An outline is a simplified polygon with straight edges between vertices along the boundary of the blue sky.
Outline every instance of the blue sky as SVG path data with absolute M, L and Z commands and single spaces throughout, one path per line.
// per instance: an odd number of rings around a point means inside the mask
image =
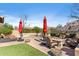
M 24 16 L 25 14 L 27 18 L 26 25 L 27 27 L 30 23 L 30 26 L 35 27 L 33 26 L 37 26 L 42 27 L 44 15 L 45 16 L 47 17 L 48 26 L 53 27 L 57 26 L 59 24 L 65 25 L 67 21 L 68 22 L 69 21 L 69 17 L 68 16 L 70 15 L 72 6 L 74 5 L 70 3 L 71 4 L 67 3 L 62 3 L 64 4 L 60 3 L 15 3 L 17 4 L 13 3 L 3 3 L 1 4 L 0 2 L 0 15 L 5 17 L 5 22 L 13 25 L 14 26 L 18 26 L 18 24 L 20 20 L 20 18 L 23 18 L 24 20 Z

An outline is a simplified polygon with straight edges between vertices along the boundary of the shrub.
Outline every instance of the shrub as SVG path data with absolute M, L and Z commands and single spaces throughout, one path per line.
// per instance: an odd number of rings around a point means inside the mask
M 1 33 L 5 35 L 7 35 L 12 34 L 13 26 L 7 23 L 6 23 L 1 27 L 0 32 Z
M 34 33 L 34 31 L 35 30 L 31 29 L 24 28 L 23 31 L 23 33 Z
M 41 32 L 41 29 L 39 27 L 36 27 L 32 28 L 25 28 L 23 29 L 23 33 L 37 33 Z
M 76 33 L 72 32 L 70 34 L 69 32 L 67 36 L 66 34 L 66 38 L 74 38 L 76 35 Z
M 61 34 L 57 32 L 53 32 L 49 34 L 52 36 L 59 37 L 60 35 Z
M 50 35 L 52 36 L 59 37 L 60 35 L 60 31 L 59 31 L 55 28 L 51 28 L 50 31 Z
M 8 27 L 4 26 L 3 26 L 1 27 L 0 28 L 0 34 L 2 34 L 7 35 L 12 34 L 12 29 Z
M 8 28 L 12 30 L 13 30 L 13 26 L 7 23 L 6 23 L 2 26 Z
M 39 33 L 41 31 L 39 27 L 34 27 L 34 31 L 37 33 Z

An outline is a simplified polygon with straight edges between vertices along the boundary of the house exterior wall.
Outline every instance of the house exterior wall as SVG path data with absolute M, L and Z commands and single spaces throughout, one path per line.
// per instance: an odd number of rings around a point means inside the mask
M 4 17 L 2 16 L 0 16 L 0 27 L 3 26 L 4 21 Z

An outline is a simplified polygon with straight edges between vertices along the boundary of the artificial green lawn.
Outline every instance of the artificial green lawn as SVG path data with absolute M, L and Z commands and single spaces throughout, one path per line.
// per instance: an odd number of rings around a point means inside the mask
M 20 44 L 16 45 L 8 46 L 4 47 L 0 47 L 0 56 L 47 56 L 47 55 L 40 51 L 32 47 L 27 44 Z

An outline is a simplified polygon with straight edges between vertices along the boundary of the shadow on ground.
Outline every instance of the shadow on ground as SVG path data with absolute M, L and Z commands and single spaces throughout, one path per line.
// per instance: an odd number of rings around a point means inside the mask
M 8 42 L 15 41 L 18 39 L 8 39 L 0 38 L 0 43 Z

